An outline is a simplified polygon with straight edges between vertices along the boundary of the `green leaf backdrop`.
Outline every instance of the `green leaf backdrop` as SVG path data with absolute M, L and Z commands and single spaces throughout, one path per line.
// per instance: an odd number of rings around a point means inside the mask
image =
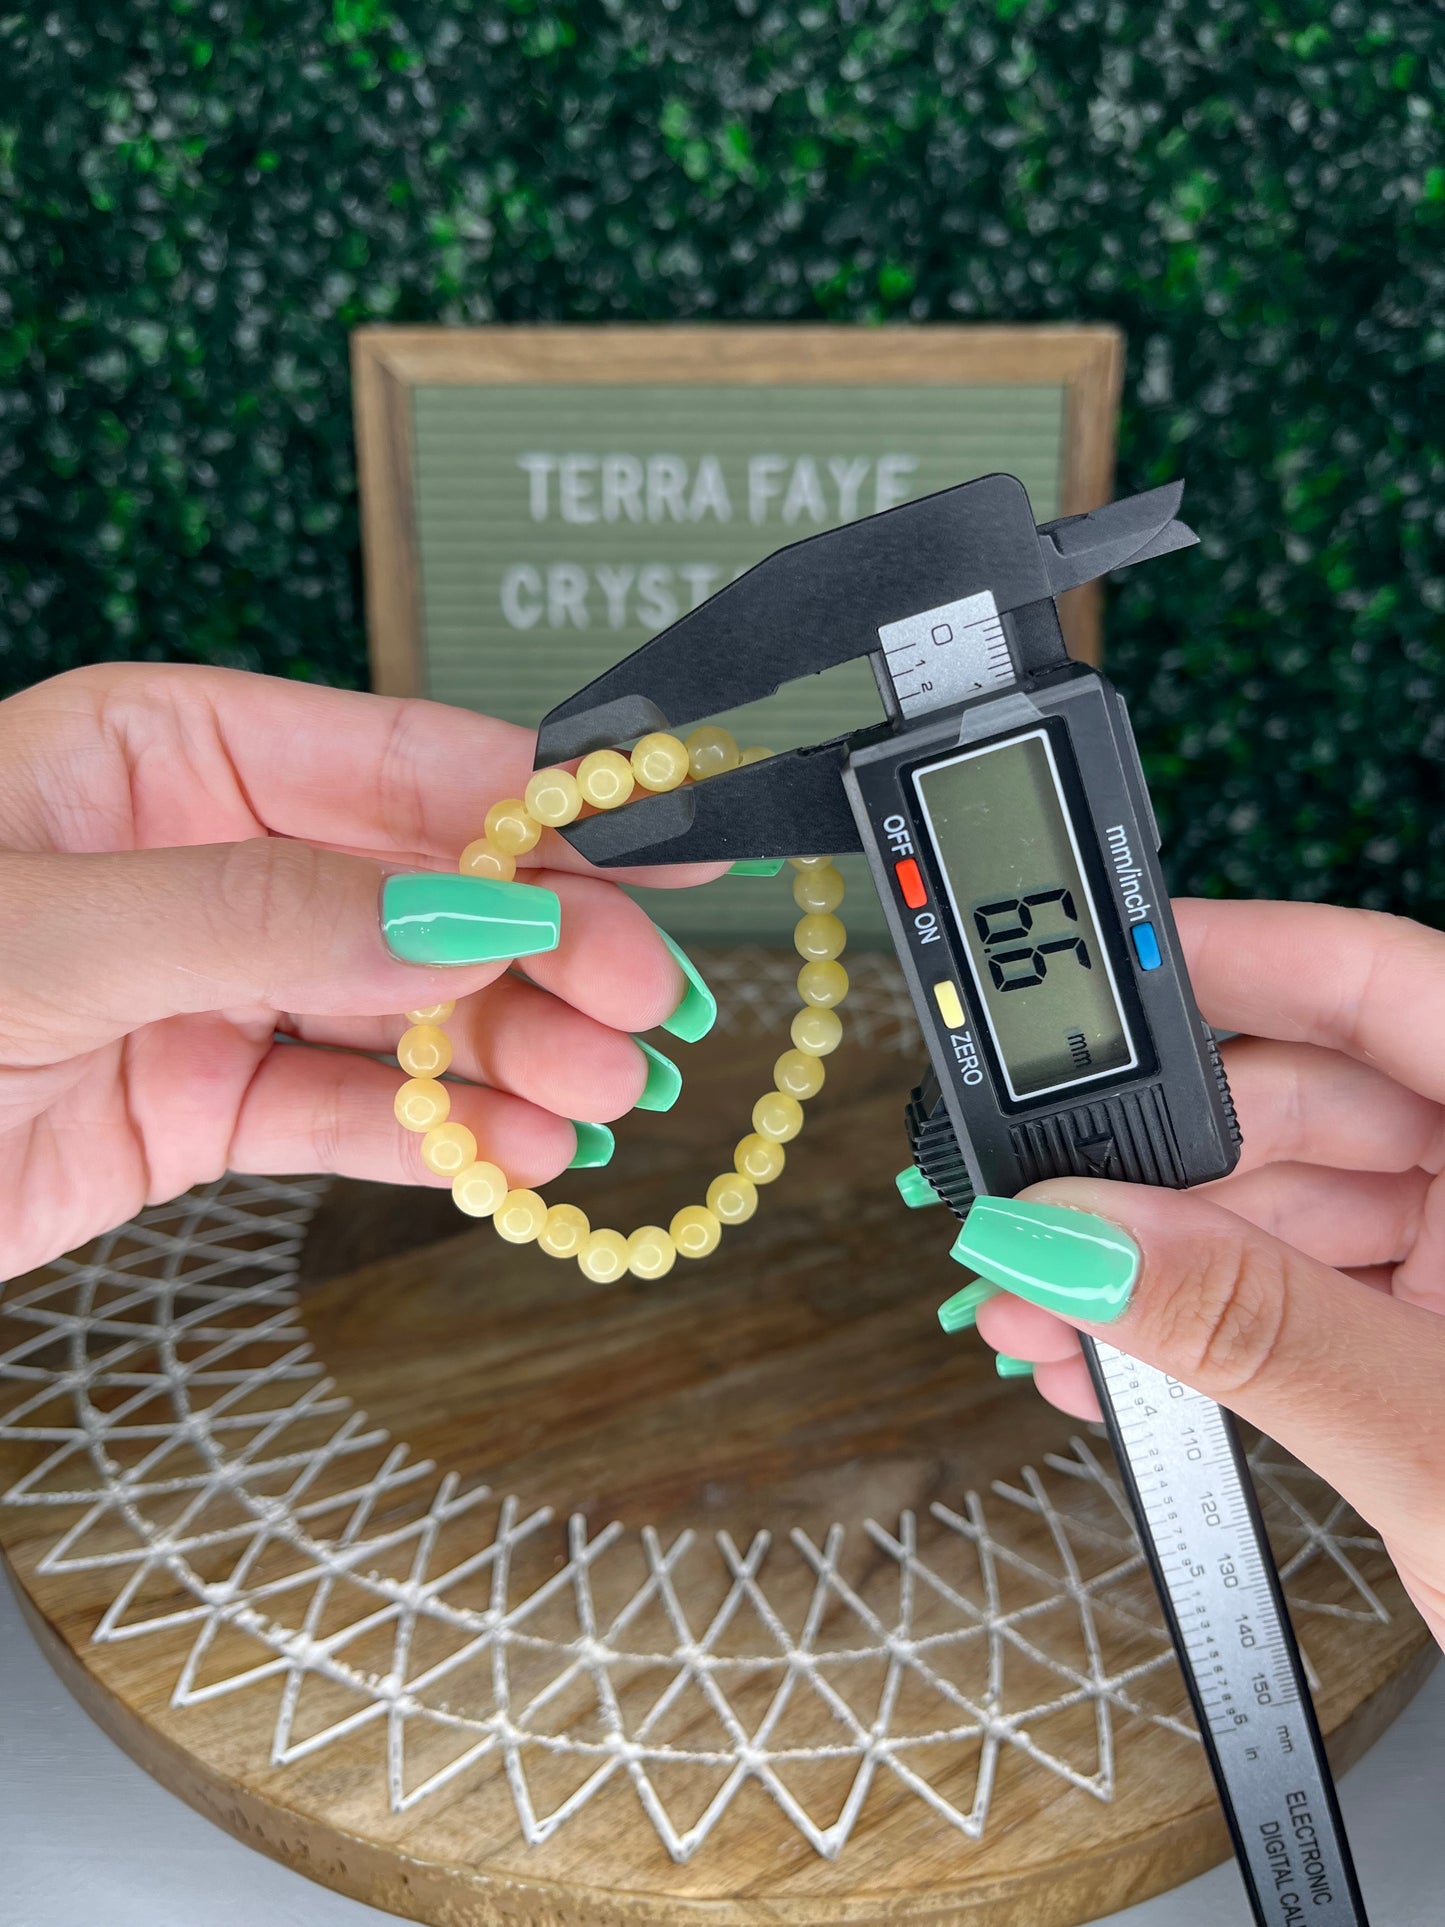
M 1116 320 L 1128 338 L 1120 487 L 1185 476 L 1202 547 L 1110 589 L 1109 664 L 1134 704 L 1177 889 L 1332 897 L 1438 917 L 1445 894 L 1445 139 L 1445 10 L 1407 0 L 584 0 L 575 3 L 355 0 L 45 0 L 0 17 L 0 678 L 9 689 L 77 663 L 115 656 L 220 662 L 343 684 L 365 680 L 346 332 L 360 322 L 570 319 Z

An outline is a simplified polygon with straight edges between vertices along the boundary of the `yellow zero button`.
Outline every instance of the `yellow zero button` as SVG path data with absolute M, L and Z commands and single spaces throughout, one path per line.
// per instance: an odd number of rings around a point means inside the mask
M 933 992 L 937 1005 L 945 1023 L 952 1029 L 962 1028 L 965 1023 L 965 1015 L 958 990 L 951 980 L 942 980 L 933 984 Z

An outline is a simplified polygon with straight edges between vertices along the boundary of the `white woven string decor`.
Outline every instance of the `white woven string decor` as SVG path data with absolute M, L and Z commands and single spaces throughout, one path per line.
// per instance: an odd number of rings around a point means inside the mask
M 1119 1737 L 1140 1720 L 1197 1746 L 1127 1510 L 1105 1448 L 1087 1435 L 1013 1478 L 916 1515 L 840 1520 L 816 1536 L 759 1529 L 745 1545 L 720 1531 L 590 1528 L 523 1494 L 468 1487 L 377 1429 L 327 1378 L 299 1314 L 297 1264 L 322 1183 L 230 1177 L 142 1215 L 92 1248 L 0 1291 L 0 1437 L 29 1466 L 0 1497 L 55 1521 L 38 1571 L 102 1577 L 108 1599 L 91 1636 L 96 1643 L 169 1639 L 177 1709 L 251 1692 L 271 1695 L 270 1761 L 295 1767 L 356 1734 L 374 1732 L 378 1797 L 396 1813 L 502 1770 L 526 1841 L 544 1843 L 608 1787 L 628 1787 L 675 1861 L 695 1856 L 745 1788 L 760 1788 L 820 1856 L 842 1852 L 874 1781 L 884 1776 L 965 1836 L 983 1834 L 1001 1757 L 1016 1749 L 1081 1798 L 1111 1799 Z M 1382 1548 L 1322 1483 L 1266 1441 L 1251 1456 L 1301 1634 L 1325 1614 L 1379 1627 L 1390 1617 L 1364 1571 Z M 853 964 L 852 1033 L 885 1048 L 918 1049 L 907 997 L 888 959 Z M 730 1025 L 760 1023 L 792 973 L 768 953 L 708 957 Z

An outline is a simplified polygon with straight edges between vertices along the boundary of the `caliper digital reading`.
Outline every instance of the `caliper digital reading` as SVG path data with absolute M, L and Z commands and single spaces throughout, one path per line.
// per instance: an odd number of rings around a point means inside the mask
M 1085 1174 L 1181 1188 L 1226 1175 L 1239 1158 L 1240 1136 L 1215 1040 L 1196 1008 L 1157 857 L 1158 837 L 1126 707 L 1103 675 L 1066 655 L 1054 597 L 1099 575 L 1192 545 L 1176 485 L 1037 528 L 1022 484 L 995 474 L 796 544 L 765 560 L 550 713 L 539 732 L 538 767 L 717 714 L 856 655 L 871 659 L 885 722 L 829 743 L 804 747 L 567 827 L 565 836 L 595 864 L 663 863 L 865 851 L 928 1047 L 929 1065 L 905 1112 L 914 1161 L 960 1219 L 981 1194 L 1010 1196 L 1042 1177 Z M 1257 1922 L 1359 1927 L 1365 1917 L 1301 1663 L 1231 1419 L 1209 1400 L 1107 1345 L 1083 1345 L 1212 1768 Z
M 1180 1186 L 1223 1176 L 1238 1159 L 1238 1133 L 1214 1039 L 1194 1007 L 1156 857 L 1153 825 L 1122 703 L 1102 676 L 1075 664 L 1040 685 L 984 697 L 858 748 L 842 772 L 930 1049 L 931 1071 L 914 1095 L 908 1121 L 916 1162 L 960 1216 L 976 1194 L 1011 1195 L 1037 1179 L 1069 1172 Z

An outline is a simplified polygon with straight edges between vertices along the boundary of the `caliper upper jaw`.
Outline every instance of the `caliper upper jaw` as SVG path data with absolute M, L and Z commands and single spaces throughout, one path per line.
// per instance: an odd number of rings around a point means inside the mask
M 1055 596 L 1109 573 L 1198 543 L 1198 535 L 1177 517 L 1185 484 L 1179 481 L 1107 505 L 1089 513 L 1040 525 L 1037 532 L 1051 591 Z
M 1192 545 L 1198 538 L 1177 516 L 1184 486 L 1177 482 L 1079 516 L 1036 526 L 1024 486 L 1013 477 L 996 473 L 792 544 L 768 557 L 550 711 L 538 731 L 538 768 L 628 742 L 654 730 L 676 730 L 775 692 L 781 685 L 862 655 L 873 658 L 891 715 L 921 713 L 1066 659 L 1052 599 L 1111 570 Z M 728 860 L 861 847 L 840 779 L 848 741 L 787 752 L 688 788 L 572 824 L 563 833 L 579 852 L 598 865 Z M 953 646 L 954 676 L 937 676 L 931 666 L 940 638 Z
M 766 558 L 550 711 L 538 731 L 538 768 L 628 741 L 652 728 L 677 729 L 772 694 L 783 684 L 880 650 L 879 629 L 924 611 L 987 591 L 1000 613 L 1050 596 L 1052 591 L 1026 491 L 1015 477 L 992 474 L 797 542 Z

